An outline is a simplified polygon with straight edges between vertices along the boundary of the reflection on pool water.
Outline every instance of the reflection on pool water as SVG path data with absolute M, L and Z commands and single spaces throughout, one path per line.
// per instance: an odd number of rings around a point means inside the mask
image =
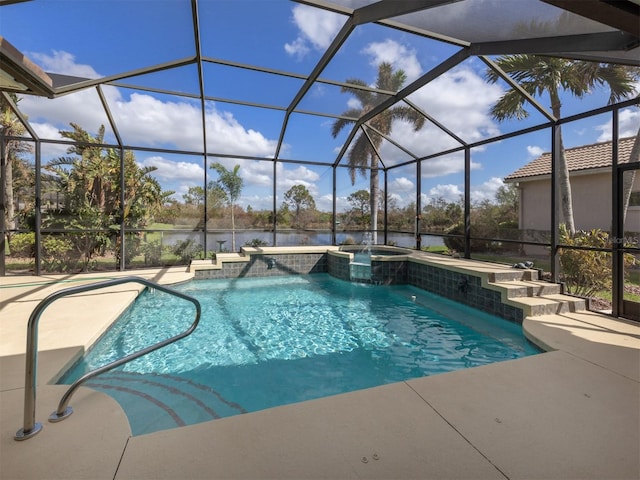
M 174 288 L 199 299 L 202 305 L 202 320 L 195 332 L 183 340 L 92 379 L 86 385 L 111 395 L 124 407 L 135 435 L 414 378 L 518 358 L 539 352 L 525 339 L 520 326 L 409 286 L 377 286 L 345 282 L 324 273 L 304 276 L 195 281 Z M 70 383 L 84 373 L 184 330 L 193 321 L 194 309 L 192 304 L 161 292 L 148 290 L 144 292 L 127 312 L 59 383 Z

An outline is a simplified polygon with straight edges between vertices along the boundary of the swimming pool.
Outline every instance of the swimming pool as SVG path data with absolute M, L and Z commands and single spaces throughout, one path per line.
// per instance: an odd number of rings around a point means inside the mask
M 539 353 L 525 338 L 520 326 L 407 285 L 383 286 L 347 282 L 325 274 L 276 277 L 193 281 L 174 288 L 199 299 L 203 309 L 200 325 L 192 335 L 176 343 L 92 379 L 86 385 L 113 396 L 126 411 L 134 435 L 170 428 L 414 378 L 492 363 Z M 70 383 L 87 371 L 184 330 L 192 322 L 194 306 L 158 291 L 147 290 L 74 368 L 64 375 L 58 383 Z

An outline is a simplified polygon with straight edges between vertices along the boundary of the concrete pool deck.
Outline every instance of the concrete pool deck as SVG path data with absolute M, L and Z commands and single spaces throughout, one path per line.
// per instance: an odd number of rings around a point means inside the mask
M 97 338 L 138 293 L 138 284 L 123 285 L 59 300 L 44 313 L 40 322 L 38 380 L 36 420 L 45 426 L 34 438 L 18 443 L 12 438 L 23 423 L 25 337 L 27 319 L 38 301 L 59 288 L 124 275 L 138 275 L 167 285 L 191 279 L 183 267 L 158 270 L 101 273 L 71 276 L 2 277 L 0 292 L 0 479 L 224 479 L 228 478 L 429 479 L 640 479 L 640 326 L 586 311 L 525 318 L 523 326 L 527 335 L 549 352 L 517 360 L 407 381 L 140 436 L 132 437 L 126 417 L 114 399 L 82 386 L 70 402 L 76 412 L 64 422 L 50 424 L 47 419 L 67 387 L 47 384 Z

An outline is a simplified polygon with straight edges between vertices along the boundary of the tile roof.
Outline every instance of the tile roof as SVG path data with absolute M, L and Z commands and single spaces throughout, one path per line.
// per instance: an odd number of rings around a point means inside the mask
M 565 153 L 569 170 L 569 172 L 581 171 L 611 166 L 612 162 L 611 153 L 611 148 L 612 142 L 608 141 L 589 145 L 565 149 Z M 551 174 L 551 152 L 545 152 L 541 156 L 505 177 L 504 181 L 523 179 Z M 629 162 L 632 149 L 636 136 L 622 139 L 619 142 L 619 163 L 627 163 Z

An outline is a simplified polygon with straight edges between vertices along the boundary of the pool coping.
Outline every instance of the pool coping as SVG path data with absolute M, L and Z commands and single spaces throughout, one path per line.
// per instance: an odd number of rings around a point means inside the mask
M 0 472 L 3 478 L 41 478 L 42 474 L 71 478 L 174 478 L 178 467 L 184 478 L 198 478 L 212 465 L 224 463 L 221 477 L 254 478 L 260 473 L 278 472 L 285 478 L 282 462 L 284 454 L 290 463 L 291 478 L 309 466 L 310 471 L 338 473 L 346 478 L 359 478 L 378 471 L 378 475 L 390 464 L 372 461 L 372 452 L 363 452 L 361 457 L 329 461 L 329 455 L 336 455 L 336 448 L 353 453 L 354 447 L 330 441 L 328 445 L 317 445 L 317 456 L 298 451 L 299 458 L 290 458 L 279 449 L 274 466 L 262 455 L 243 462 L 227 448 L 239 446 L 234 438 L 242 438 L 246 445 L 260 446 L 268 451 L 278 446 L 264 445 L 264 440 L 245 436 L 289 411 L 303 425 L 312 420 L 315 411 L 343 404 L 361 411 L 369 403 L 379 408 L 378 401 L 393 404 L 395 395 L 403 398 L 428 418 L 434 408 L 450 427 L 475 448 L 468 452 L 469 461 L 491 477 L 492 468 L 500 470 L 497 478 L 511 477 L 507 466 L 486 467 L 497 462 L 486 452 L 492 448 L 484 444 L 481 435 L 475 441 L 472 434 L 462 434 L 462 427 L 455 424 L 459 410 L 443 417 L 442 410 L 465 395 L 480 395 L 482 388 L 472 389 L 473 380 L 486 374 L 500 378 L 501 372 L 509 372 L 508 381 L 515 381 L 519 368 L 525 373 L 545 367 L 555 388 L 565 388 L 568 380 L 555 381 L 553 376 L 566 369 L 576 368 L 575 379 L 585 377 L 588 385 L 598 381 L 615 382 L 616 388 L 631 389 L 632 395 L 621 404 L 620 409 L 627 414 L 632 426 L 640 409 L 640 326 L 590 312 L 569 312 L 561 315 L 545 315 L 525 318 L 523 325 L 525 335 L 551 352 L 527 358 L 526 362 L 514 361 L 471 369 L 462 374 L 451 373 L 293 405 L 216 421 L 132 438 L 123 412 L 108 397 L 83 387 L 77 396 L 83 412 L 60 424 L 46 425 L 43 432 L 27 442 L 15 442 L 11 437 L 20 426 L 22 379 L 24 356 L 18 349 L 0 356 L 0 398 L 2 402 L 0 451 L 3 460 Z M 82 298 L 59 300 L 67 305 L 43 320 L 40 328 L 43 339 L 40 356 L 38 420 L 44 421 L 61 393 L 59 386 L 45 384 L 65 365 L 77 358 L 96 332 L 83 341 L 70 338 L 64 332 L 71 320 L 68 311 L 82 309 L 98 313 L 105 304 L 113 314 L 116 296 L 128 305 L 133 292 L 125 289 L 119 292 L 111 292 L 89 302 Z M 55 276 L 47 276 L 36 282 L 33 277 L 9 278 L 16 289 L 0 289 L 2 343 L 16 341 L 5 333 L 10 322 L 22 327 L 36 301 L 58 287 L 50 283 Z M 638 437 L 628 429 L 621 432 L 619 425 L 614 424 L 621 443 L 613 446 L 598 442 L 603 463 L 611 464 L 612 458 L 638 446 Z M 108 276 L 139 275 L 167 284 L 189 280 L 193 273 L 181 268 L 114 273 Z M 378 454 L 390 458 L 392 448 L 382 431 L 369 432 L 365 426 L 338 414 L 335 422 L 328 417 L 321 420 L 323 427 L 349 422 L 348 432 L 364 432 L 366 438 L 379 438 L 387 447 Z M 310 431 L 305 438 L 297 438 L 293 433 L 302 434 L 294 425 L 282 427 L 283 438 L 280 443 L 293 451 L 318 441 L 317 435 Z M 196 458 L 189 451 L 197 450 L 206 439 L 212 440 L 227 459 Z M 98 454 L 104 458 L 91 466 L 85 461 L 75 460 L 58 445 L 62 439 L 83 450 L 89 459 Z M 599 435 L 607 439 L 607 422 L 593 420 L 592 412 L 580 422 L 589 435 Z M 445 454 L 432 467 L 455 470 L 456 460 Z M 622 474 L 635 475 L 640 468 L 628 459 L 620 465 Z M 99 332 L 113 321 L 94 313 L 91 320 Z M 91 433 L 97 431 L 111 439 L 107 451 L 96 443 Z M 169 445 L 184 453 L 184 462 L 174 456 L 158 457 L 157 452 L 166 452 Z M 455 396 L 435 408 L 436 400 L 424 397 L 446 395 L 446 391 Z M 46 467 L 24 459 L 27 453 L 49 461 Z M 412 472 L 411 459 L 405 459 L 406 466 L 394 465 L 395 472 Z M 556 465 L 556 472 L 578 471 L 578 466 L 569 461 L 564 470 Z M 92 281 L 91 275 L 76 277 L 58 277 L 64 280 Z M 420 388 L 440 384 L 449 385 L 420 394 Z M 465 425 L 474 425 L 474 417 L 463 417 L 458 421 Z M 589 389 L 590 398 L 604 395 L 604 391 Z M 471 268 L 467 261 L 459 260 L 458 268 Z M 429 425 L 443 427 L 440 420 L 432 418 Z M 516 398 L 523 384 L 508 393 Z M 606 470 L 591 466 L 593 476 Z M 510 403 L 504 403 L 505 412 L 516 407 Z M 530 473 L 536 473 L 540 466 L 530 465 Z M 397 459 L 405 458 L 403 452 L 393 452 Z M 585 398 L 586 392 L 576 391 L 577 398 Z M 455 434 L 450 441 L 461 448 Z M 88 420 L 92 425 L 90 430 L 82 429 Z M 227 442 L 217 436 L 222 432 L 227 436 Z M 502 382 L 490 388 L 504 387 L 505 378 Z M 409 400 L 416 394 L 424 400 Z M 450 267 L 457 259 L 447 261 Z M 575 428 L 573 422 L 564 428 Z M 363 463 L 364 456 L 368 456 L 368 463 Z M 586 464 L 595 460 L 584 458 Z M 578 390 L 587 388 L 582 383 Z M 552 423 L 546 427 L 555 430 Z

